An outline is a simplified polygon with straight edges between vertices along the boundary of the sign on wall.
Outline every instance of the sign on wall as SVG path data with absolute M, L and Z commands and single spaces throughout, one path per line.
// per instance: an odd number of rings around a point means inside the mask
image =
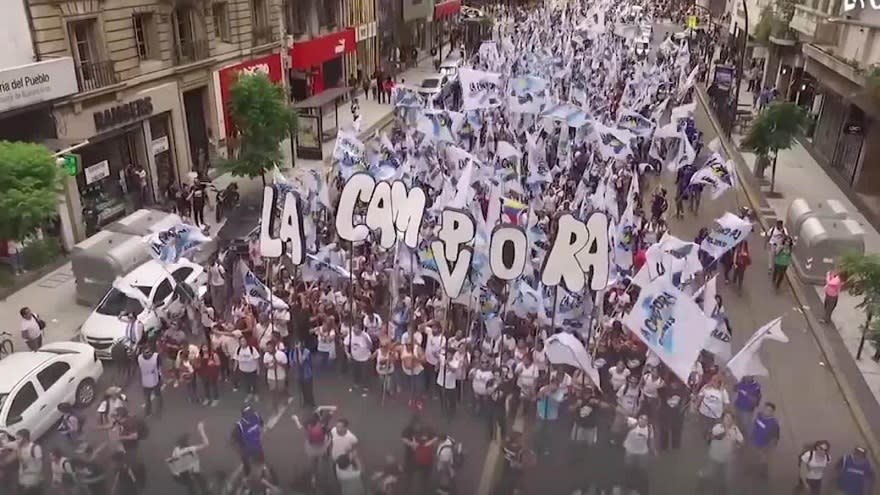
M 232 136 L 234 127 L 231 121 L 229 110 L 230 94 L 232 86 L 234 85 L 239 74 L 243 73 L 248 74 L 260 73 L 266 75 L 271 82 L 281 84 L 284 78 L 281 55 L 278 53 L 232 65 L 216 71 L 214 77 L 217 90 L 215 94 L 215 101 L 217 108 L 219 134 L 227 138 Z
M 85 168 L 84 172 L 86 184 L 88 185 L 103 179 L 110 175 L 109 162 L 105 160 L 93 165 Z
M 60 98 L 76 93 L 78 89 L 72 57 L 63 57 L 43 61 L 27 65 L 0 70 L 0 112 L 6 111 Z

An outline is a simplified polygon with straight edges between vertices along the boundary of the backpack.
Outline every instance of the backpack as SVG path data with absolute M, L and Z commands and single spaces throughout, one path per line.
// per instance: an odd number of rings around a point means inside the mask
M 453 439 L 449 438 L 452 444 L 446 444 L 442 446 L 438 450 L 438 457 L 440 452 L 447 449 L 451 449 L 453 457 L 452 465 L 455 467 L 461 467 L 464 463 L 464 452 L 462 444 L 458 442 Z
M 414 459 L 417 466 L 424 467 L 429 467 L 433 466 L 434 460 L 434 447 L 430 444 L 425 444 L 419 443 L 414 450 Z

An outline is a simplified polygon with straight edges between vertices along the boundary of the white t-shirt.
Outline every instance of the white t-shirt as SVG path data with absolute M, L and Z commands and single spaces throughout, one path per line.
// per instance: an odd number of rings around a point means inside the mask
M 376 364 L 376 368 L 377 374 L 382 375 L 388 375 L 394 372 L 395 368 L 394 363 L 392 359 L 393 355 L 392 352 L 380 349 L 377 353 Z
M 32 316 L 31 318 L 27 319 L 22 318 L 20 324 L 20 330 L 22 334 L 26 339 L 31 340 L 37 339 L 42 333 L 37 322 L 36 316 Z
M 659 389 L 663 387 L 665 381 L 660 377 L 655 378 L 649 374 L 644 380 L 642 386 L 642 392 L 644 396 L 649 398 L 654 399 L 658 398 Z
M 330 430 L 331 444 L 330 450 L 331 456 L 334 461 L 343 455 L 351 452 L 356 446 L 358 442 L 358 438 L 350 431 L 346 431 L 345 435 L 341 435 L 337 432 L 337 428 L 335 427 Z
M 638 421 L 634 418 L 628 418 L 627 423 L 630 428 L 623 443 L 624 450 L 629 454 L 644 455 L 650 453 L 650 442 L 652 441 L 653 433 L 650 424 L 643 427 L 638 425 Z
M 720 419 L 724 411 L 724 407 L 730 403 L 729 396 L 725 389 L 718 389 L 713 387 L 705 386 L 700 392 L 701 398 L 698 409 L 699 413 L 711 419 Z
M 405 347 L 401 351 L 401 369 L 405 375 L 418 375 L 423 371 L 423 367 L 420 361 L 412 361 L 417 358 L 417 352 L 415 349 L 411 351 Z M 415 362 L 415 366 L 407 367 L 407 363 L 411 363 Z
M 414 341 L 416 346 L 421 346 L 424 340 L 423 333 L 419 331 L 415 331 L 413 334 Z M 408 344 L 410 341 L 410 332 L 406 331 L 401 337 L 401 344 Z
M 490 370 L 475 369 L 472 374 L 472 386 L 474 394 L 480 396 L 488 395 L 489 392 L 488 387 L 488 382 L 494 377 L 494 373 Z
M 354 333 L 351 335 L 345 337 L 344 344 L 347 350 L 350 345 L 350 352 L 352 359 L 358 362 L 365 362 L 369 360 L 372 354 L 372 341 L 367 333 L 361 332 L 360 334 Z
M 517 385 L 522 389 L 534 390 L 539 374 L 538 366 L 533 363 L 529 366 L 527 366 L 523 363 L 517 364 L 516 372 L 518 376 L 517 381 Z
M 822 479 L 829 462 L 828 456 L 818 451 L 811 451 L 804 452 L 804 453 L 801 457 L 801 461 L 807 468 L 806 479 Z
M 239 347 L 232 357 L 238 364 L 238 368 L 241 372 L 250 373 L 256 372 L 260 366 L 258 364 L 261 357 L 259 350 L 249 346 L 244 347 Z
M 329 332 L 322 332 L 319 328 L 318 335 L 317 351 L 325 353 L 332 353 L 335 349 L 335 341 L 336 331 L 331 329 Z
M 734 426 L 726 431 L 721 423 L 714 425 L 711 431 L 712 435 L 708 453 L 709 458 L 720 463 L 728 462 L 732 458 L 735 447 L 743 442 L 743 436 L 738 427 Z M 720 438 L 715 438 L 723 434 L 725 435 Z
M 614 390 L 618 390 L 625 384 L 628 377 L 630 376 L 631 372 L 628 368 L 624 367 L 625 368 L 621 371 L 616 366 L 611 368 L 609 372 L 611 384 Z
M 383 322 L 381 317 L 377 314 L 373 314 L 364 316 L 363 321 L 363 327 L 366 332 L 372 334 L 378 334 Z
M 441 357 L 436 370 L 437 375 L 436 384 L 446 389 L 455 389 L 457 384 L 458 372 L 462 364 L 460 356 L 454 354 L 452 358 L 447 361 L 445 357 Z
M 431 365 L 436 367 L 440 361 L 440 351 L 446 344 L 446 338 L 438 332 L 437 334 L 433 334 L 428 337 L 425 351 L 426 355 L 425 359 Z
M 173 475 L 175 470 L 179 474 L 189 472 L 200 473 L 200 460 L 198 454 L 198 450 L 191 446 L 189 447 L 175 447 L 172 452 L 171 456 L 173 460 L 172 473 Z
M 288 359 L 285 353 L 277 350 L 273 352 L 266 352 L 263 357 L 263 362 L 267 371 L 267 379 L 272 380 L 281 381 L 286 378 L 286 367 L 288 363 Z
M 27 445 L 19 448 L 18 456 L 19 460 L 19 484 L 26 487 L 34 487 L 41 483 L 43 476 L 43 453 L 41 447 L 29 441 Z

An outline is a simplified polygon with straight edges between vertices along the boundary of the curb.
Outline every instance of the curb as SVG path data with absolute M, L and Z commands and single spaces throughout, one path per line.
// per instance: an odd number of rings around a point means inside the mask
M 840 370 L 840 362 L 815 315 L 810 310 L 803 284 L 792 270 L 786 270 L 786 277 L 797 303 L 801 308 L 811 333 L 814 337 L 823 356 L 846 402 L 860 432 L 867 443 L 867 447 L 875 464 L 880 466 L 880 441 L 867 418 L 854 390 Z M 766 200 L 760 192 L 748 179 L 753 177 L 741 154 L 732 144 L 723 131 L 714 112 L 709 104 L 708 96 L 702 84 L 698 83 L 695 87 L 695 94 L 708 116 L 711 124 L 727 156 L 735 162 L 737 167 L 737 180 L 749 203 L 754 211 L 759 212 Z M 763 230 L 766 231 L 771 227 L 763 215 L 757 216 Z

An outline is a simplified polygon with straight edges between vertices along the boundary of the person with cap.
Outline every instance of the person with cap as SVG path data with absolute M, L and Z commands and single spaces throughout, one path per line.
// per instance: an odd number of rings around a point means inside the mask
M 843 456 L 838 462 L 836 466 L 836 473 L 837 477 L 836 484 L 839 495 L 865 495 L 872 493 L 874 480 L 874 471 L 868 458 L 866 449 L 862 447 L 856 447 L 852 452 Z

